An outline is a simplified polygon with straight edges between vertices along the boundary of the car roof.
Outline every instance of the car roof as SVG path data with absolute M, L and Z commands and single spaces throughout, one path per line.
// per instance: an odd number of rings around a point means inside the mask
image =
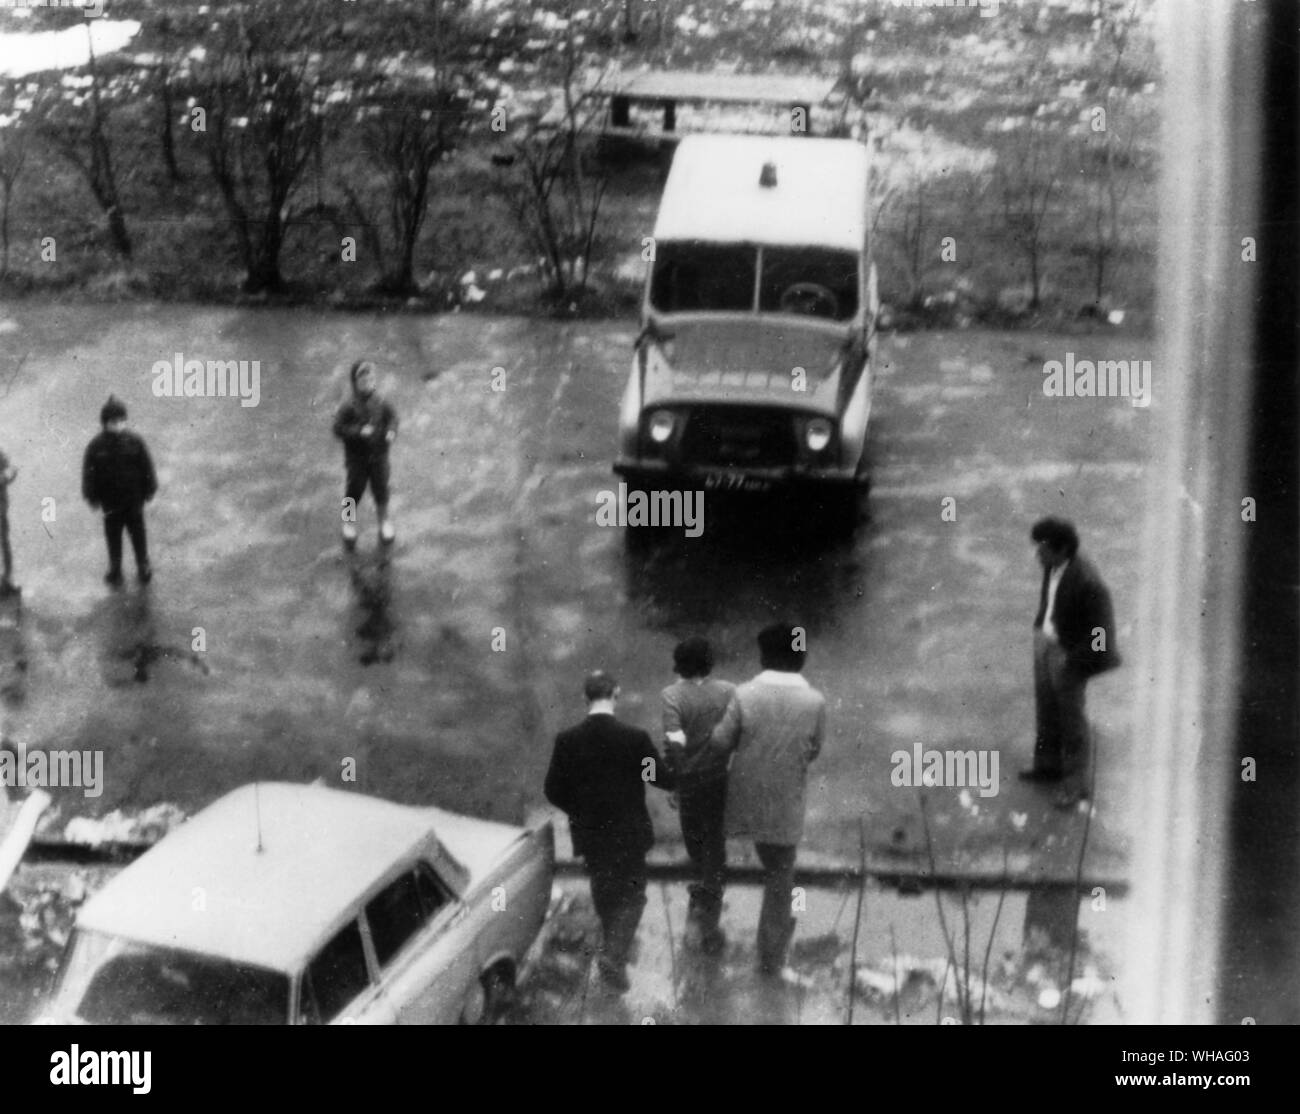
M 196 951 L 292 974 L 334 933 L 362 897 L 385 875 L 419 850 L 432 846 L 431 860 L 458 893 L 468 875 L 435 840 L 431 817 L 421 809 L 319 786 L 262 783 L 233 790 L 175 829 L 94 895 L 79 912 L 77 926 L 163 947 Z
M 655 239 L 724 242 L 756 242 L 794 246 L 825 246 L 860 252 L 866 242 L 867 222 L 868 154 L 865 146 L 853 140 L 787 136 L 702 135 L 685 137 L 678 146 L 663 193 L 654 232 Z M 775 164 L 777 183 L 773 188 L 759 185 L 762 168 L 768 162 Z

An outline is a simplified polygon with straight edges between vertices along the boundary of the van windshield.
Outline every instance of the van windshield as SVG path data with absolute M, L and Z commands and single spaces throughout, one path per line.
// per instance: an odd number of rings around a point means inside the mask
M 755 245 L 690 242 L 665 242 L 658 245 L 651 287 L 651 305 L 660 312 L 745 312 L 753 309 L 756 270 L 760 265 L 760 251 Z M 762 277 L 758 284 L 760 312 L 800 314 L 838 320 L 850 320 L 858 310 L 858 258 L 851 252 L 826 248 L 764 246 L 761 252 Z
M 754 246 L 691 242 L 671 242 L 658 245 L 652 283 L 651 300 L 654 307 L 663 312 L 718 311 L 746 311 L 752 309 L 757 250 Z

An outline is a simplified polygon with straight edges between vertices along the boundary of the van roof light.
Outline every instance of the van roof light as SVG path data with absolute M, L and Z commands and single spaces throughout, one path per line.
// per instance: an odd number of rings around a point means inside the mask
M 760 187 L 771 188 L 777 186 L 777 176 L 776 163 L 769 161 L 763 164 L 761 170 L 759 183 Z

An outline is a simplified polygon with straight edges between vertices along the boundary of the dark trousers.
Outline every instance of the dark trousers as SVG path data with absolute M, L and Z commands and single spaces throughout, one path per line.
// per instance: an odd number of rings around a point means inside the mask
M 692 864 L 693 879 L 689 886 L 688 926 L 695 924 L 704 937 L 715 935 L 720 921 L 726 874 L 726 847 L 724 825 L 726 794 L 726 779 L 721 778 L 701 786 L 681 789 L 679 802 L 681 826 L 685 848 Z
M 602 926 L 602 943 L 599 963 L 603 968 L 621 972 L 627 965 L 641 916 L 647 901 L 646 892 L 647 877 L 644 850 L 613 846 L 585 852 L 584 856 L 590 880 L 592 899 Z
M 122 534 L 124 527 L 130 538 L 138 572 L 149 568 L 149 562 L 143 506 L 106 512 L 104 516 L 104 527 L 109 558 L 110 574 L 120 577 L 122 558 Z
M 784 965 L 786 953 L 795 930 L 795 918 L 792 913 L 796 850 L 796 846 L 756 843 L 755 847 L 764 871 L 764 889 L 758 929 L 758 958 L 760 971 L 773 974 L 779 972 Z
M 10 543 L 6 501 L 0 501 L 0 584 L 9 583 L 13 572 L 13 561 Z
M 382 510 L 388 505 L 390 493 L 390 470 L 388 456 L 384 455 L 373 459 L 355 458 L 346 460 L 345 498 L 351 499 L 358 507 L 368 485 L 377 508 Z
M 1085 777 L 1087 772 L 1089 731 L 1085 713 L 1085 689 L 1087 678 L 1070 664 L 1065 650 L 1040 630 L 1034 632 L 1034 663 L 1036 722 L 1034 769 L 1050 775 Z

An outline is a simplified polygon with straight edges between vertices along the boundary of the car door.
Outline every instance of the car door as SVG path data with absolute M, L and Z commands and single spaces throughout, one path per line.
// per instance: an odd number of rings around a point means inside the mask
M 364 912 L 380 973 L 380 989 L 399 1024 L 445 1024 L 460 1021 L 467 1003 L 476 1004 L 479 991 L 478 956 L 468 910 L 428 863 L 421 860 L 405 871 L 366 904 Z
M 299 990 L 298 1022 L 304 1024 L 327 1024 L 331 1022 L 385 1024 L 396 1020 L 374 977 L 372 963 L 367 955 L 362 923 L 356 917 L 346 923 L 310 960 L 302 974 Z

